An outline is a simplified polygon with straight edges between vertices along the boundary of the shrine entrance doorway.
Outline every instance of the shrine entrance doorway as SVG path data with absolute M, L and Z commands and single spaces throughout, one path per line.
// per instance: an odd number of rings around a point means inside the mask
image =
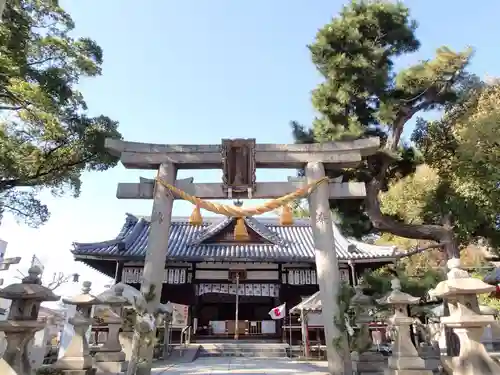
M 241 295 L 238 300 L 239 310 L 238 322 L 235 321 L 236 307 L 236 295 L 220 293 L 208 293 L 200 296 L 196 307 L 197 317 L 196 338 L 224 338 L 233 339 L 237 324 L 240 338 L 276 338 L 280 337 L 278 323 L 270 318 L 269 312 L 275 305 L 276 298 L 267 296 L 251 296 Z

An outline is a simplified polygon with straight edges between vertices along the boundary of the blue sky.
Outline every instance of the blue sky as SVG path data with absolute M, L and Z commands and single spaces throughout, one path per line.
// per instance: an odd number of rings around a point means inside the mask
M 219 143 L 221 138 L 254 137 L 261 143 L 292 143 L 288 122 L 295 119 L 308 125 L 314 116 L 310 101 L 310 92 L 320 80 L 311 62 L 306 45 L 312 41 L 317 30 L 330 20 L 340 9 L 342 1 L 267 0 L 163 1 L 100 0 L 71 1 L 66 0 L 61 3 L 72 15 L 77 27 L 75 35 L 91 37 L 103 47 L 105 60 L 101 77 L 83 81 L 81 87 L 92 115 L 105 114 L 120 122 L 120 129 L 126 140 L 161 143 Z M 43 195 L 52 213 L 50 221 L 37 231 L 17 224 L 7 215 L 0 229 L 0 237 L 9 242 L 8 256 L 24 256 L 21 269 L 25 270 L 31 256 L 35 251 L 47 266 L 47 276 L 53 272 L 79 272 L 83 279 L 92 279 L 100 289 L 107 282 L 106 278 L 73 261 L 69 251 L 73 241 L 90 242 L 108 239 L 115 236 L 123 221 L 125 213 L 150 214 L 151 201 L 118 201 L 115 196 L 117 182 L 136 182 L 140 176 L 153 176 L 151 172 L 127 170 L 120 166 L 110 171 L 84 175 L 81 198 L 75 199 L 69 197 L 53 199 L 48 195 Z M 458 50 L 470 45 L 477 49 L 471 69 L 479 75 L 500 75 L 498 42 L 500 1 L 486 0 L 478 2 L 442 0 L 414 0 L 405 2 L 420 25 L 418 33 L 422 46 L 420 53 L 400 59 L 400 67 L 431 57 L 436 48 L 444 44 Z M 203 172 L 181 171 L 180 177 L 194 176 L 197 182 L 220 181 L 220 171 Z M 259 173 L 258 180 L 282 180 L 295 171 L 275 171 Z M 189 204 L 175 202 L 174 215 L 189 215 L 192 209 Z M 61 293 L 73 292 L 74 285 L 61 288 Z

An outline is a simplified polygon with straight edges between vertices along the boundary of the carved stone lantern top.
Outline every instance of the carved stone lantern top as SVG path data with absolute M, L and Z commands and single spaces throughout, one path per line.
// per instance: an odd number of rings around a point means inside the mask
M 394 315 L 389 319 L 390 323 L 397 326 L 400 325 L 409 325 L 413 323 L 413 319 L 408 316 L 408 312 L 407 307 L 410 305 L 418 304 L 420 300 L 420 297 L 415 297 L 401 291 L 401 285 L 400 281 L 396 278 L 391 281 L 392 291 L 382 298 L 378 300 L 378 303 L 384 305 L 390 305 L 394 307 Z
M 40 324 L 44 325 L 46 323 L 38 321 L 39 308 L 42 302 L 47 301 L 57 301 L 60 297 L 55 295 L 51 290 L 41 285 L 40 276 L 41 270 L 37 267 L 31 267 L 28 272 L 28 276 L 23 279 L 21 283 L 12 284 L 0 290 L 0 298 L 12 300 L 7 320 L 0 324 L 0 329 L 6 332 L 21 331 L 32 328 L 36 330 L 40 329 Z
M 103 304 L 101 300 L 90 293 L 91 287 L 91 281 L 85 281 L 82 285 L 82 293 L 73 297 L 68 297 L 61 299 L 65 304 L 81 306 L 90 306 L 99 304 Z
M 393 278 L 391 282 L 392 291 L 385 296 L 378 300 L 378 304 L 389 305 L 410 305 L 419 303 L 420 299 L 419 297 L 415 297 L 401 291 L 401 283 L 397 278 Z
M 358 285 L 354 287 L 355 293 L 355 295 L 351 298 L 350 302 L 352 305 L 363 306 L 373 306 L 373 302 L 371 298 L 363 293 L 363 289 L 362 286 Z
M 452 297 L 462 295 L 474 295 L 486 293 L 489 293 L 496 290 L 496 287 L 488 284 L 481 280 L 471 277 L 468 272 L 460 268 L 460 262 L 456 259 L 451 259 L 447 262 L 450 269 L 447 280 L 440 282 L 432 292 L 432 295 L 439 297 Z
M 33 300 L 41 302 L 46 301 L 57 301 L 61 298 L 56 295 L 48 288 L 41 285 L 40 274 L 42 273 L 38 267 L 31 267 L 28 272 L 28 276 L 23 279 L 21 283 L 12 284 L 0 290 L 0 298 L 12 300 Z
M 450 270 L 448 273 L 448 279 L 440 282 L 432 292 L 433 295 L 447 299 L 449 303 L 450 315 L 441 318 L 441 322 L 450 327 L 478 327 L 485 326 L 491 323 L 495 318 L 491 315 L 482 315 L 480 309 L 477 298 L 477 294 L 489 293 L 495 290 L 496 287 L 488 284 L 481 280 L 471 277 L 468 272 L 460 268 L 460 263 L 459 259 L 452 259 L 447 263 Z
M 124 290 L 124 286 L 118 284 L 113 287 L 113 292 L 115 293 L 111 295 L 103 293 L 103 294 L 98 296 L 97 298 L 104 304 L 113 307 L 117 307 L 126 306 L 130 305 L 129 300 L 125 297 L 123 295 Z
M 363 293 L 363 287 L 360 285 L 354 286 L 355 294 L 350 301 L 350 305 L 355 308 L 356 312 L 356 324 L 358 325 L 372 321 L 372 318 L 370 314 L 371 309 L 374 305 L 372 298 L 368 296 Z

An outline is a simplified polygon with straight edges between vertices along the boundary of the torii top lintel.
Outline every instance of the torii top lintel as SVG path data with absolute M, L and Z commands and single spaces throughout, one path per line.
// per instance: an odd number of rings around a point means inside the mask
M 296 169 L 304 167 L 307 162 L 322 162 L 326 168 L 342 168 L 356 166 L 366 156 L 374 154 L 380 147 L 379 138 L 371 137 L 347 142 L 333 142 L 321 144 L 258 144 L 253 140 L 223 140 L 223 144 L 187 145 L 177 145 L 130 142 L 114 139 L 106 139 L 105 146 L 112 155 L 119 156 L 122 163 L 126 168 L 135 169 L 157 169 L 161 163 L 174 163 L 178 169 L 224 169 L 224 144 L 236 141 L 254 141 L 253 149 L 256 168 L 263 168 Z

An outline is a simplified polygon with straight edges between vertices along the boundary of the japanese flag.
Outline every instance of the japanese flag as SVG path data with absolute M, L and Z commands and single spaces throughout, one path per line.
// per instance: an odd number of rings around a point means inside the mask
M 269 313 L 269 314 L 273 320 L 282 319 L 285 317 L 286 313 L 286 303 L 283 304 L 270 310 Z

